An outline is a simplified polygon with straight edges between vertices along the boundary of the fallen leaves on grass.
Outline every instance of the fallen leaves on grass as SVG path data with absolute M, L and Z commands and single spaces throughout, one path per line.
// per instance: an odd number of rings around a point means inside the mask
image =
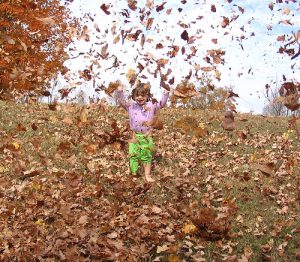
M 239 259 L 254 260 L 261 256 L 273 258 L 278 253 L 284 258 L 290 256 L 294 258 L 297 254 L 288 249 L 298 241 L 299 228 L 297 224 L 299 184 L 295 183 L 297 178 L 299 154 L 295 132 L 289 134 L 288 141 L 282 137 L 285 127 L 278 133 L 262 130 L 268 123 L 273 131 L 274 127 L 271 121 L 262 123 L 258 132 L 254 128 L 263 118 L 247 116 L 247 121 L 240 121 L 240 129 L 229 138 L 219 124 L 221 117 L 200 115 L 195 111 L 192 116 L 181 109 L 167 109 L 160 115 L 165 127 L 153 133 L 156 149 L 153 161 L 153 176 L 156 182 L 152 184 L 144 182 L 142 164 L 136 177 L 130 176 L 128 168 L 127 140 L 130 136 L 126 117 L 119 108 L 107 107 L 104 114 L 98 110 L 98 105 L 86 107 L 87 123 L 77 124 L 82 107 L 70 105 L 65 108 L 60 105 L 52 112 L 45 105 L 43 110 L 39 106 L 29 111 L 18 104 L 18 109 L 8 119 L 8 114 L 0 116 L 0 189 L 2 237 L 0 247 L 3 251 L 0 255 L 2 261 L 23 259 L 32 260 L 38 257 L 55 261 L 66 260 L 73 261 L 79 258 L 89 261 L 96 260 L 135 261 L 151 257 L 157 260 L 164 258 L 173 261 L 184 258 L 202 261 L 211 250 L 213 241 L 214 259 L 220 260 L 234 256 Z M 238 244 L 253 241 L 262 249 L 258 251 L 251 245 Z M 247 239 L 248 234 L 265 237 L 253 240 Z M 29 128 L 34 120 L 38 127 L 37 131 Z M 273 243 L 260 240 L 275 238 L 280 240 Z M 241 139 L 238 131 L 243 131 L 248 136 Z M 278 218 L 276 222 L 270 222 L 272 217 Z M 32 251 L 26 254 L 28 248 Z

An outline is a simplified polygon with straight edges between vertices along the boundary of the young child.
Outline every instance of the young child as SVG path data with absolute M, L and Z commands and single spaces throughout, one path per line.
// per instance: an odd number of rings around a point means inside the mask
M 151 176 L 151 165 L 153 149 L 152 126 L 148 124 L 154 119 L 155 115 L 159 109 L 164 107 L 166 104 L 169 96 L 169 92 L 165 90 L 161 101 L 157 103 L 153 103 L 149 101 L 151 97 L 150 88 L 147 88 L 145 84 L 139 82 L 136 87 L 132 91 L 131 97 L 133 101 L 127 101 L 124 96 L 123 88 L 120 84 L 117 91 L 117 101 L 122 107 L 128 111 L 130 123 L 130 127 L 133 132 L 133 138 L 129 142 L 130 167 L 132 175 L 135 175 L 138 169 L 140 160 L 143 163 L 145 175 L 146 182 L 154 182 L 154 180 Z

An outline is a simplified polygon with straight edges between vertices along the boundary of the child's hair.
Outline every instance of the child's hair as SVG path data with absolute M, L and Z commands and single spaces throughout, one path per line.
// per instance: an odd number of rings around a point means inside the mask
M 144 83 L 138 82 L 136 85 L 136 86 L 132 91 L 131 97 L 134 101 L 136 97 L 136 96 L 140 95 L 144 96 L 148 96 L 147 102 L 148 101 L 152 98 L 152 94 L 150 92 L 150 87 L 149 85 Z

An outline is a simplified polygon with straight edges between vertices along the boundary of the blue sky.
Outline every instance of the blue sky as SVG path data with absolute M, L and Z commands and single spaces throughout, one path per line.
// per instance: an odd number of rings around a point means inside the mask
M 152 91 L 156 97 L 160 97 L 162 90 L 159 86 L 160 79 L 152 76 L 156 67 L 155 63 L 147 63 L 147 57 L 156 60 L 162 58 L 169 59 L 165 71 L 170 68 L 175 79 L 174 88 L 191 70 L 195 71 L 195 66 L 209 66 L 203 59 L 208 49 L 221 49 L 225 51 L 225 65 L 216 65 L 217 70 L 221 73 L 221 81 L 214 80 L 215 86 L 230 86 L 239 96 L 237 109 L 242 112 L 250 112 L 261 113 L 264 103 L 262 92 L 266 84 L 275 81 L 281 82 L 283 73 L 288 80 L 299 80 L 299 58 L 292 60 L 287 55 L 277 54 L 281 43 L 276 40 L 278 35 L 300 31 L 299 3 L 290 3 L 275 4 L 272 12 L 268 6 L 269 1 L 253 0 L 233 0 L 230 4 L 223 0 L 211 1 L 196 1 L 188 0 L 185 5 L 179 0 L 166 1 L 164 9 L 158 12 L 154 9 L 164 1 L 138 1 L 138 7 L 149 11 L 149 17 L 154 19 L 151 29 L 147 30 L 145 24 L 141 24 L 139 9 L 134 12 L 128 8 L 127 0 L 104 1 L 82 0 L 73 0 L 72 9 L 75 15 L 82 18 L 80 23 L 87 26 L 88 42 L 82 39 L 77 41 L 73 48 L 78 53 L 83 51 L 84 55 L 65 63 L 74 73 L 74 83 L 78 82 L 76 78 L 77 72 L 84 69 L 93 63 L 93 73 L 98 75 L 96 79 L 96 85 L 107 84 L 118 79 L 127 84 L 126 73 L 130 68 L 136 69 L 138 62 L 146 66 L 142 73 L 146 77 L 145 82 L 150 81 L 152 85 Z M 125 39 L 123 45 L 121 40 L 117 41 L 121 34 L 121 30 L 129 30 L 133 28 L 131 33 L 141 29 L 146 39 L 144 46 L 140 44 L 140 35 L 136 42 Z M 186 49 L 184 56 L 179 51 L 176 56 L 170 59 L 167 54 L 173 44 Z M 107 43 L 110 60 L 100 59 L 97 55 Z M 188 32 L 189 37 L 195 36 L 194 43 L 189 44 L 180 37 L 184 29 Z M 83 90 L 89 94 L 93 94 L 93 87 L 91 81 L 82 85 Z M 232 22 L 223 29 L 221 25 L 223 17 L 234 18 Z M 110 15 L 106 15 L 99 7 L 103 4 L 109 6 Z M 191 48 L 197 48 L 196 55 L 190 59 L 187 59 L 188 54 L 192 52 Z M 109 69 L 117 57 L 120 66 Z M 153 9 L 147 9 L 146 3 L 155 2 Z M 285 20 L 290 21 L 293 25 L 281 23 Z M 162 49 L 155 48 L 159 43 L 163 45 Z M 217 12 L 211 12 L 213 4 Z M 211 39 L 217 39 L 217 43 L 213 43 Z M 286 15 L 288 8 L 291 12 Z M 214 73 L 210 72 L 213 80 Z M 167 10 L 171 10 L 168 15 Z M 127 19 L 124 15 L 128 15 Z

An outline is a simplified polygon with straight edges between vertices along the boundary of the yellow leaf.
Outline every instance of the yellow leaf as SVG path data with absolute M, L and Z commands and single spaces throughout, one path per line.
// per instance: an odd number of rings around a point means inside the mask
M 196 232 L 197 228 L 194 224 L 185 224 L 182 229 L 182 232 L 186 234 L 192 234 Z
M 115 45 L 118 41 L 119 43 L 120 37 L 120 35 L 119 35 L 115 37 L 113 41 L 113 42 Z
M 181 261 L 179 256 L 172 254 L 173 255 L 169 255 L 168 258 L 168 262 L 180 262 Z
M 286 140 L 290 139 L 289 138 L 289 133 L 287 132 L 285 133 L 283 133 L 282 137 Z
M 286 7 L 287 8 L 283 8 L 282 10 L 282 14 L 287 15 L 289 15 L 291 11 L 290 9 Z
M 36 184 L 36 183 L 32 185 L 32 188 L 38 191 L 39 190 L 41 190 L 42 186 L 40 184 Z
M 50 122 L 53 124 L 57 123 L 57 118 L 56 117 L 52 115 L 52 116 L 49 117 Z
M 13 142 L 12 145 L 16 151 L 17 150 L 20 149 L 20 146 L 17 142 Z
M 35 223 L 36 225 L 43 226 L 45 225 L 45 223 L 42 219 L 38 219 Z
M 87 110 L 84 106 L 84 109 L 83 107 L 80 113 L 80 117 L 79 115 L 80 120 L 82 123 L 86 123 L 87 121 Z
M 7 172 L 10 170 L 8 168 L 2 165 L 0 165 L 0 174 L 3 173 Z

